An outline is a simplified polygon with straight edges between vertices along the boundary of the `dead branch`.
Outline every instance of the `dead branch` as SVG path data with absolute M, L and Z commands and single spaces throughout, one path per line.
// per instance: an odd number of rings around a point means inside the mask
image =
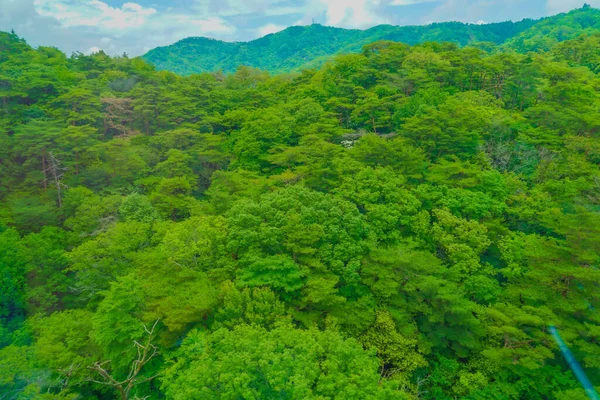
M 132 363 L 127 377 L 123 380 L 117 380 L 110 372 L 109 367 L 111 360 L 96 362 L 87 368 L 93 371 L 102 378 L 102 380 L 89 378 L 88 381 L 99 384 L 112 387 L 118 392 L 121 400 L 128 400 L 132 390 L 136 385 L 150 381 L 154 379 L 156 375 L 150 377 L 142 378 L 138 377 L 145 365 L 158 355 L 158 348 L 152 343 L 155 336 L 155 331 L 159 320 L 156 320 L 150 329 L 146 325 L 142 326 L 147 334 L 146 340 L 142 343 L 135 341 L 133 342 L 137 352 L 137 357 Z M 136 395 L 133 399 L 140 399 Z

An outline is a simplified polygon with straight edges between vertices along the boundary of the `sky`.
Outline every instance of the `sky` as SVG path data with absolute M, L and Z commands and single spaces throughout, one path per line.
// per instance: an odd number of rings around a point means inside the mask
M 313 22 L 331 26 L 362 29 L 381 24 L 404 25 L 417 25 L 448 21 L 458 21 L 470 23 L 485 23 L 528 18 L 538 18 L 563 12 L 582 6 L 585 0 L 212 0 L 136 0 L 132 1 L 114 0 L 0 0 L 0 31 L 14 31 L 34 46 L 54 46 L 69 54 L 75 51 L 91 53 L 101 49 L 112 55 L 126 53 L 131 56 L 141 55 L 154 47 L 168 45 L 189 36 L 204 36 L 229 41 L 248 41 L 296 25 L 307 25 Z M 593 7 L 600 7 L 600 0 L 587 0 Z

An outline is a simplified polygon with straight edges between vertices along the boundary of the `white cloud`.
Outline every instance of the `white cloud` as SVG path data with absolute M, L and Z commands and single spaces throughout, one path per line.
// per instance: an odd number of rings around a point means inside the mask
M 217 16 L 204 15 L 193 12 L 189 9 L 146 7 L 134 2 L 127 2 L 119 7 L 109 5 L 106 0 L 0 0 L 0 30 L 9 30 L 13 28 L 34 45 L 58 46 L 68 54 L 74 51 L 92 52 L 98 47 L 110 54 L 120 54 L 125 52 L 133 56 L 141 55 L 151 48 L 171 44 L 188 36 L 207 36 L 225 38 L 232 38 L 237 31 L 236 26 L 224 19 Z
M 431 21 L 435 22 L 454 21 L 459 21 L 467 23 L 471 23 L 482 20 L 487 21 L 503 21 L 512 19 L 517 20 L 512 12 L 517 11 L 517 16 L 519 8 L 523 4 L 523 0 L 445 0 L 443 1 L 438 1 L 429 14 L 425 15 L 421 20 L 422 22 Z M 521 18 L 528 17 L 533 17 L 530 15 L 521 15 Z M 541 4 L 547 0 L 540 0 Z
M 260 37 L 275 33 L 280 31 L 286 28 L 286 26 L 273 24 L 272 22 L 261 27 L 257 30 L 260 36 Z
M 403 6 L 416 4 L 425 3 L 429 3 L 434 2 L 439 0 L 391 0 L 393 1 L 389 5 L 396 6 Z
M 88 27 L 98 32 L 118 36 L 135 31 L 157 32 L 168 37 L 174 32 L 184 32 L 189 36 L 195 36 L 209 34 L 231 34 L 235 31 L 235 27 L 227 23 L 224 19 L 217 17 L 197 17 L 192 14 L 178 13 L 173 10 L 159 13 L 155 8 L 147 8 L 132 2 L 127 2 L 119 8 L 112 7 L 99 0 L 34 0 L 34 8 L 39 15 L 56 19 L 64 28 Z M 181 39 L 184 34 L 180 34 L 177 39 Z
M 268 7 L 264 12 L 264 16 L 277 16 L 294 15 L 301 14 L 305 13 L 305 6 L 282 6 L 280 7 Z
M 157 13 L 157 10 L 153 8 L 146 8 L 136 3 L 125 3 L 119 8 L 112 7 L 102 1 L 96 0 L 34 0 L 34 7 L 39 15 L 55 18 L 65 27 L 90 26 L 109 31 L 112 30 L 123 30 L 142 27 L 145 24 L 148 18 Z
M 389 23 L 389 19 L 380 14 L 381 7 L 387 3 L 380 0 L 313 0 L 312 5 L 307 8 L 310 10 L 324 10 L 326 17 L 326 24 L 336 26 L 350 28 L 362 28 L 385 23 Z
M 161 26 L 164 28 L 169 28 L 178 27 L 180 32 L 187 31 L 196 33 L 193 35 L 204 34 L 222 34 L 226 35 L 234 33 L 237 28 L 223 19 L 218 17 L 212 17 L 201 19 L 192 16 L 182 15 L 165 16 L 164 19 L 155 21 L 155 26 Z
M 167 45 L 189 36 L 206 36 L 226 40 L 248 40 L 257 36 L 275 32 L 289 25 L 308 25 L 313 19 L 318 23 L 348 28 L 364 28 L 383 23 L 403 25 L 454 20 L 466 22 L 516 20 L 526 17 L 535 18 L 580 7 L 586 0 L 476 0 L 177 0 L 0 0 L 0 30 L 7 31 L 13 29 L 33 45 L 56 46 L 68 54 L 74 51 L 86 51 L 98 47 L 110 54 L 128 53 L 133 56 L 141 55 L 151 48 Z M 600 0 L 587 0 L 592 5 L 600 7 Z M 408 7 L 419 3 L 430 3 L 423 7 Z
M 119 54 L 126 52 L 133 56 L 143 54 L 146 49 L 167 45 L 190 36 L 207 36 L 227 40 L 247 40 L 257 36 L 275 32 L 298 21 L 299 24 L 310 24 L 313 19 L 319 23 L 349 28 L 364 28 L 383 23 L 394 23 L 394 16 L 386 8 L 392 3 L 423 1 L 419 0 L 191 0 L 172 2 L 141 0 L 123 0 L 119 2 L 112 0 L 0 0 L 0 29 L 8 30 L 14 28 L 34 45 L 56 45 L 68 53 L 78 50 L 84 51 L 98 45 L 109 54 Z
M 95 46 L 93 46 L 84 53 L 88 55 L 89 55 L 100 52 L 102 50 L 99 47 Z
M 197 14 L 202 16 L 217 15 L 221 17 L 231 17 L 258 13 L 264 15 L 283 15 L 299 13 L 303 13 L 305 9 L 305 5 L 303 1 L 280 0 L 195 0 L 194 9 Z

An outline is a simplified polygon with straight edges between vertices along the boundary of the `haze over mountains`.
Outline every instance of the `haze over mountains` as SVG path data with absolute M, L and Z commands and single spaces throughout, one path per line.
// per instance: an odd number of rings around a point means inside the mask
M 160 70 L 167 70 L 184 75 L 215 71 L 232 72 L 242 65 L 263 69 L 273 73 L 288 72 L 318 66 L 335 54 L 360 52 L 363 45 L 381 40 L 407 43 L 412 45 L 428 41 L 451 42 L 464 46 L 488 42 L 521 52 L 549 50 L 556 43 L 600 30 L 600 11 L 589 6 L 566 13 L 538 20 L 527 19 L 517 22 L 508 22 L 478 25 L 455 22 L 439 23 L 423 26 L 399 26 L 381 25 L 365 30 L 351 30 L 320 25 L 294 26 L 249 42 L 228 42 L 202 37 L 189 37 L 169 46 L 155 48 L 142 57 Z

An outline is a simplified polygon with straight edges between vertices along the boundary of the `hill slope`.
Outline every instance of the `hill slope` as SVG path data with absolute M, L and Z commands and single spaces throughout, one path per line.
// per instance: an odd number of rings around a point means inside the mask
M 250 42 L 227 42 L 200 37 L 187 38 L 170 46 L 155 48 L 142 57 L 160 70 L 169 70 L 183 75 L 220 70 L 231 72 L 241 65 L 251 66 L 273 72 L 287 72 L 296 70 L 308 64 L 313 66 L 335 54 L 341 53 L 358 52 L 363 45 L 380 40 L 388 40 L 413 44 L 429 41 L 443 41 L 454 42 L 462 46 L 478 42 L 492 42 L 499 45 L 503 44 L 518 51 L 547 50 L 555 43 L 576 37 L 581 34 L 600 30 L 600 10 L 586 7 L 571 12 L 539 20 L 528 19 L 518 22 L 507 22 L 479 25 L 455 22 L 439 23 L 423 26 L 399 26 L 382 25 L 366 30 L 350 30 L 319 25 L 295 26 Z
M 504 47 L 512 49 L 524 53 L 531 51 L 550 51 L 555 44 L 581 36 L 596 33 L 600 31 L 600 10 L 586 5 L 583 8 L 572 11 L 566 14 L 560 14 L 554 17 L 541 20 L 532 28 L 521 32 L 506 42 Z
M 235 71 L 239 65 L 246 65 L 267 70 L 271 72 L 286 72 L 294 70 L 320 57 L 326 57 L 342 52 L 357 52 L 365 44 L 380 40 L 389 40 L 415 44 L 427 41 L 452 41 L 464 45 L 472 42 L 487 41 L 499 44 L 534 25 L 537 21 L 526 20 L 516 23 L 509 22 L 485 25 L 477 25 L 452 22 L 420 26 L 401 27 L 385 25 L 377 26 L 367 30 L 350 30 L 319 25 L 295 26 L 250 42 L 226 42 L 200 37 L 186 38 L 170 46 L 155 48 L 142 57 L 160 70 L 168 70 L 184 75 L 203 72 L 221 70 L 228 72 Z

